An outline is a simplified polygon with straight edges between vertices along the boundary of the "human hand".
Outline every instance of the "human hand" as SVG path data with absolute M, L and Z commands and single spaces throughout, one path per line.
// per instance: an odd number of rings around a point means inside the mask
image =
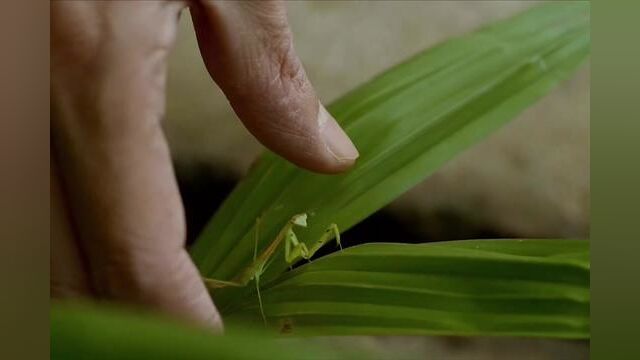
M 180 11 L 188 6 L 193 18 L 201 53 L 211 76 L 224 92 L 236 113 L 250 132 L 267 147 L 301 167 L 323 173 L 337 173 L 348 169 L 358 156 L 358 152 L 339 126 L 319 102 L 294 50 L 283 3 L 268 1 L 253 2 L 167 1 L 52 1 L 51 6 L 51 193 L 51 296 L 56 297 L 87 297 L 134 304 L 159 310 L 180 318 L 221 328 L 222 322 L 197 270 L 184 248 L 185 232 L 184 214 L 171 163 L 170 155 L 160 124 L 163 115 L 168 54 L 174 42 Z

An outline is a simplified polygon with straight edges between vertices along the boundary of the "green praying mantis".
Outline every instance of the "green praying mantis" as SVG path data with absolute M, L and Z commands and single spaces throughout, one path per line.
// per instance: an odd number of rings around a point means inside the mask
M 267 268 L 275 252 L 283 241 L 285 245 L 285 260 L 290 266 L 294 263 L 301 259 L 309 260 L 323 245 L 335 238 L 338 246 L 342 250 L 340 239 L 340 234 L 336 224 L 330 224 L 318 240 L 309 248 L 303 243 L 299 241 L 294 231 L 295 226 L 303 227 L 307 227 L 307 213 L 302 213 L 291 217 L 272 242 L 258 255 L 257 250 L 259 238 L 260 217 L 256 220 L 255 231 L 255 239 L 254 254 L 252 263 L 230 280 L 220 280 L 207 278 L 203 278 L 204 282 L 208 289 L 215 289 L 227 287 L 245 287 L 251 280 L 255 280 L 256 290 L 258 298 L 260 310 L 263 320 L 266 326 L 266 317 L 264 312 L 262 300 L 260 292 L 260 278 Z

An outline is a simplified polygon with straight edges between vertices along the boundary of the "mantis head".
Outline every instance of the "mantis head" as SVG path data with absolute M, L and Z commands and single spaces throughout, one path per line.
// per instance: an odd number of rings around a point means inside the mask
M 307 214 L 305 213 L 301 213 L 303 214 L 298 214 L 293 216 L 290 221 L 292 223 L 291 224 L 303 227 L 306 227 L 307 225 Z

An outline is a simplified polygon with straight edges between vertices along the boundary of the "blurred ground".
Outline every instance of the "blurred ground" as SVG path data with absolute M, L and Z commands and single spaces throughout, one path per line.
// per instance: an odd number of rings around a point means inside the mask
M 375 223 L 407 229 L 403 234 L 414 239 L 443 240 L 476 237 L 510 236 L 519 237 L 589 237 L 589 69 L 588 64 L 572 78 L 503 129 L 449 163 L 436 174 L 387 207 Z M 327 103 L 381 71 L 415 53 L 450 37 L 462 34 L 488 22 L 505 17 L 531 6 L 534 2 L 500 1 L 492 2 L 378 1 L 301 1 L 288 4 L 297 51 L 322 100 Z M 166 129 L 176 163 L 192 232 L 199 228 L 262 149 L 236 119 L 224 97 L 209 78 L 199 55 L 188 14 L 183 14 L 179 39 L 171 61 Z M 572 359 L 589 357 L 587 344 L 537 340 L 479 339 L 452 341 L 430 338 L 372 339 L 362 338 L 363 342 L 389 349 L 410 347 L 432 359 Z M 369 226 L 365 223 L 361 227 L 365 234 Z

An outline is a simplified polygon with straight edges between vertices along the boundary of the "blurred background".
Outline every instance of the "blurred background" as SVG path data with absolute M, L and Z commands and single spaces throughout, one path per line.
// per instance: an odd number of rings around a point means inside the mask
M 462 154 L 431 177 L 364 222 L 347 232 L 346 241 L 367 242 L 392 238 L 402 242 L 420 242 L 475 238 L 517 237 L 589 238 L 590 189 L 589 184 L 589 126 L 590 70 L 588 65 L 541 101 L 485 141 Z M 288 8 L 297 51 L 322 101 L 327 104 L 387 68 L 424 49 L 493 21 L 506 17 L 536 4 L 529 1 L 290 1 Z M 263 149 L 241 125 L 222 94 L 209 77 L 200 56 L 188 14 L 183 13 L 179 38 L 170 63 L 168 106 L 164 127 L 170 143 L 187 215 L 189 237 L 191 241 Z M 516 339 L 458 338 L 365 338 L 331 339 L 332 342 L 345 345 L 357 341 L 392 355 L 394 349 L 413 349 L 427 358 L 468 359 L 562 359 L 588 358 L 588 344 L 584 342 Z

